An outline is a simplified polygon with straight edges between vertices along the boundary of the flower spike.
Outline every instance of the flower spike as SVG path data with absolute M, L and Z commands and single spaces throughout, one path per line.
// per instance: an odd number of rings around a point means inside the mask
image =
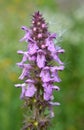
M 28 28 L 24 26 L 23 25 L 21 29 L 26 32 L 25 33 L 24 37 L 20 40 L 21 42 L 25 41 L 27 44 L 27 48 L 25 52 L 21 50 L 17 51 L 17 53 L 22 55 L 23 57 L 21 61 L 22 62 L 17 63 L 17 66 L 22 69 L 22 73 L 19 77 L 20 81 L 21 79 L 23 83 L 22 84 L 18 84 L 14 85 L 18 88 L 21 88 L 22 90 L 20 98 L 25 101 L 24 102 L 25 114 L 26 115 L 24 121 L 22 130 L 47 130 L 48 126 L 50 123 L 50 119 L 54 117 L 54 113 L 53 108 L 54 106 L 58 106 L 61 104 L 57 102 L 53 102 L 54 97 L 53 92 L 54 91 L 58 91 L 61 89 L 57 86 L 55 86 L 56 83 L 61 81 L 60 76 L 59 78 L 58 72 L 63 70 L 64 69 L 64 65 L 62 61 L 60 60 L 59 55 L 59 54 L 64 53 L 64 49 L 61 48 L 55 44 L 55 40 L 57 37 L 57 33 L 50 33 L 48 30 L 48 25 L 45 21 L 42 15 L 39 11 L 36 11 L 32 17 L 32 23 L 30 27 Z M 54 64 L 48 64 L 54 62 L 56 63 L 56 67 Z M 44 112 L 48 109 L 49 112 L 47 113 Z M 28 115 L 28 111 L 29 109 L 30 113 Z

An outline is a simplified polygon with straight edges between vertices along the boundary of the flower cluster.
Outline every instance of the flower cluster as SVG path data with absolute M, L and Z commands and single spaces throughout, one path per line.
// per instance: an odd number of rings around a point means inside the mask
M 33 107 L 34 105 L 38 108 L 37 109 L 39 108 L 38 113 L 40 113 L 35 116 L 42 115 L 41 114 L 41 112 L 46 109 L 46 107 L 50 110 L 49 117 L 50 118 L 54 116 L 53 109 L 53 105 L 59 105 L 59 103 L 57 102 L 53 102 L 54 97 L 53 96 L 53 92 L 54 90 L 59 91 L 60 89 L 59 87 L 54 85 L 55 82 L 60 82 L 61 80 L 58 75 L 58 71 L 62 71 L 64 69 L 64 65 L 62 61 L 60 60 L 59 55 L 59 54 L 64 52 L 64 49 L 60 48 L 59 46 L 55 45 L 54 40 L 56 39 L 57 35 L 56 33 L 52 33 L 48 32 L 48 25 L 45 21 L 41 14 L 38 12 L 37 12 L 33 15 L 32 22 L 32 26 L 28 29 L 27 27 L 23 26 L 22 25 L 22 30 L 26 31 L 24 37 L 19 41 L 25 41 L 28 43 L 27 46 L 27 51 L 25 51 L 19 50 L 18 53 L 19 54 L 23 55 L 22 61 L 16 64 L 22 69 L 22 73 L 19 78 L 19 79 L 24 81 L 24 83 L 14 85 L 17 87 L 21 87 L 22 90 L 20 98 L 23 99 L 27 102 L 32 101 L 31 99 L 35 99 L 35 103 L 31 103 Z M 38 123 L 39 127 L 41 130 L 41 126 L 45 126 L 45 123 L 42 122 L 41 117 L 38 122 L 37 120 L 37 117 L 34 118 Z M 24 130 L 29 127 L 31 129 L 30 125 L 29 125 L 25 127 Z M 28 104 L 30 105 L 30 103 Z

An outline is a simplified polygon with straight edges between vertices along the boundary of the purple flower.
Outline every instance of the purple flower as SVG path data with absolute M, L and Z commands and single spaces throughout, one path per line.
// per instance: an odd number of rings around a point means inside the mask
M 65 50 L 58 46 L 56 46 L 56 52 L 57 54 L 62 53 L 66 52 L 65 51 Z
M 46 101 L 51 100 L 53 100 L 54 96 L 53 98 L 53 90 L 59 91 L 61 89 L 57 86 L 54 86 L 52 80 L 44 83 L 43 82 L 44 94 L 44 100 L 48 100 Z
M 29 52 L 24 52 L 21 50 L 17 51 L 18 54 L 23 54 L 23 57 L 21 62 L 23 63 L 28 60 L 28 56 L 29 58 L 28 53 Z
M 43 83 L 44 91 L 44 100 L 49 101 L 47 100 L 51 100 L 52 96 L 52 93 L 53 89 L 52 88 L 52 84 L 49 82 L 45 83 Z
M 30 31 L 29 30 L 26 26 L 22 26 L 21 29 L 25 31 L 26 33 Z
M 60 53 L 64 53 L 64 49 L 59 48 L 61 47 L 56 46 L 56 51 L 53 52 L 52 50 L 51 54 L 52 58 L 57 62 L 62 65 L 65 64 L 60 60 L 59 55 Z
M 64 64 L 60 59 L 56 53 L 52 53 L 51 55 L 52 57 L 57 63 L 62 65 L 63 64 Z
M 33 97 L 35 93 L 37 90 L 35 87 L 34 82 L 33 80 L 28 79 L 27 81 L 26 79 L 27 86 L 25 94 L 26 97 Z
M 36 42 L 29 42 L 28 47 L 28 53 L 31 55 L 35 54 L 37 51 L 38 50 L 38 46 L 37 46 Z
M 47 66 L 45 67 L 41 70 L 40 76 L 43 82 L 47 82 L 50 81 L 50 67 Z
M 23 97 L 24 99 L 25 93 L 26 84 L 24 83 L 22 84 L 15 84 L 15 87 L 21 87 L 22 88 L 22 92 L 20 96 L 21 100 Z
M 29 54 L 29 52 L 28 51 L 24 52 L 20 50 L 16 52 L 19 54 L 23 54 L 23 57 L 21 63 L 23 63 L 29 60 L 30 61 L 35 61 L 36 60 L 36 56 L 34 55 Z M 35 53 L 35 49 L 32 53 L 32 54 Z M 33 49 L 32 48 L 32 50 L 33 50 Z
M 22 30 L 24 30 L 26 32 L 23 38 L 20 39 L 20 42 L 26 41 L 27 43 L 30 39 L 31 40 L 30 34 L 31 32 L 32 31 L 27 28 L 28 27 L 22 26 Z
M 61 80 L 58 75 L 58 70 L 63 70 L 64 68 L 64 66 L 55 66 L 50 68 L 52 73 L 51 72 L 51 76 L 54 82 L 60 82 Z
M 55 34 L 51 34 L 46 40 L 46 46 L 47 46 L 49 51 L 51 52 L 55 52 L 56 51 L 55 46 L 53 40 L 55 37 L 56 39 L 56 34 L 54 33 Z
M 30 69 L 32 69 L 32 66 L 29 64 L 24 63 L 20 62 L 16 64 L 18 67 L 22 68 L 22 69 L 26 67 Z
M 45 54 L 43 50 L 39 49 L 37 52 L 37 59 L 36 63 L 37 61 L 37 65 L 39 68 L 43 68 L 45 65 L 46 57 L 45 59 Z
M 21 87 L 22 88 L 22 92 L 20 97 L 22 98 L 27 97 L 33 97 L 33 96 L 37 90 L 34 85 L 34 82 L 33 81 L 29 79 L 28 81 L 27 79 L 27 83 L 19 84 L 14 85 L 17 87 Z
M 51 41 L 47 40 L 46 43 L 47 47 L 48 45 L 48 50 L 51 52 L 55 52 L 56 51 L 55 48 L 53 41 Z
M 32 69 L 31 65 L 27 64 L 23 64 L 23 65 L 22 69 L 23 67 L 22 73 L 19 78 L 20 79 L 22 80 L 26 77 L 30 77 L 30 70 Z

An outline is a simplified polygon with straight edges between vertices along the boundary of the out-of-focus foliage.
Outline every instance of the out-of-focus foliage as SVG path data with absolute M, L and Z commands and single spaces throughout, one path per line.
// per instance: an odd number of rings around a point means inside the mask
M 22 122 L 22 106 L 21 108 L 22 102 L 19 98 L 20 92 L 20 90 L 15 88 L 14 84 L 18 82 L 18 76 L 19 76 L 21 72 L 16 65 L 16 62 L 18 62 L 22 59 L 17 55 L 16 51 L 20 49 L 25 49 L 25 47 L 26 43 L 18 43 L 19 39 L 25 34 L 20 30 L 20 26 L 23 25 L 29 26 L 31 20 L 31 16 L 30 16 L 34 11 L 39 10 L 42 12 L 46 19 L 49 24 L 49 30 L 53 32 L 57 32 L 59 36 L 63 33 L 64 33 L 63 37 L 63 41 L 58 43 L 65 49 L 65 51 L 64 58 L 62 54 L 62 59 L 65 63 L 65 68 L 64 72 L 60 73 L 61 79 L 62 77 L 62 81 L 59 85 L 61 89 L 62 90 L 58 93 L 54 93 L 55 95 L 55 100 L 59 101 L 61 102 L 61 106 L 57 107 L 54 108 L 56 117 L 52 120 L 53 124 L 50 129 L 51 130 L 83 130 L 84 128 L 84 74 L 84 35 L 83 37 L 84 31 L 84 6 L 74 10 L 75 11 L 67 13 L 60 11 L 58 11 L 59 7 L 56 3 L 56 0 L 24 0 L 26 1 L 20 0 L 1 0 L 0 3 L 0 130 L 19 130 L 21 126 Z M 65 7 L 66 9 L 66 4 Z

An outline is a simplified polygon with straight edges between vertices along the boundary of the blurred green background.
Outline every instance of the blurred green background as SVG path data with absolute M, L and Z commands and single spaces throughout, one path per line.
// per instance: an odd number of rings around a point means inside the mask
M 21 90 L 14 87 L 14 84 L 19 83 L 18 76 L 20 75 L 21 71 L 16 65 L 16 61 L 17 62 L 21 61 L 21 57 L 17 55 L 16 51 L 20 49 L 25 50 L 25 43 L 19 43 L 19 39 L 25 34 L 20 29 L 21 25 L 29 26 L 31 21 L 31 16 L 34 11 L 40 10 L 41 12 L 44 16 L 47 22 L 49 22 L 49 30 L 52 32 L 56 32 L 60 35 L 64 34 L 63 35 L 63 39 L 61 43 L 59 43 L 65 50 L 65 54 L 61 56 L 61 57 L 65 64 L 65 69 L 60 75 L 62 79 L 62 81 L 59 85 L 61 89 L 62 90 L 58 93 L 54 92 L 55 98 L 55 100 L 61 102 L 61 106 L 57 107 L 54 108 L 56 117 L 52 120 L 52 125 L 50 129 L 51 130 L 83 130 L 84 128 L 84 35 L 84 4 L 83 0 L 70 0 L 72 1 L 66 0 L 21 0 L 0 0 L 0 130 L 20 130 L 20 128 L 22 124 L 22 112 L 21 105 L 22 107 L 22 102 L 19 98 Z

